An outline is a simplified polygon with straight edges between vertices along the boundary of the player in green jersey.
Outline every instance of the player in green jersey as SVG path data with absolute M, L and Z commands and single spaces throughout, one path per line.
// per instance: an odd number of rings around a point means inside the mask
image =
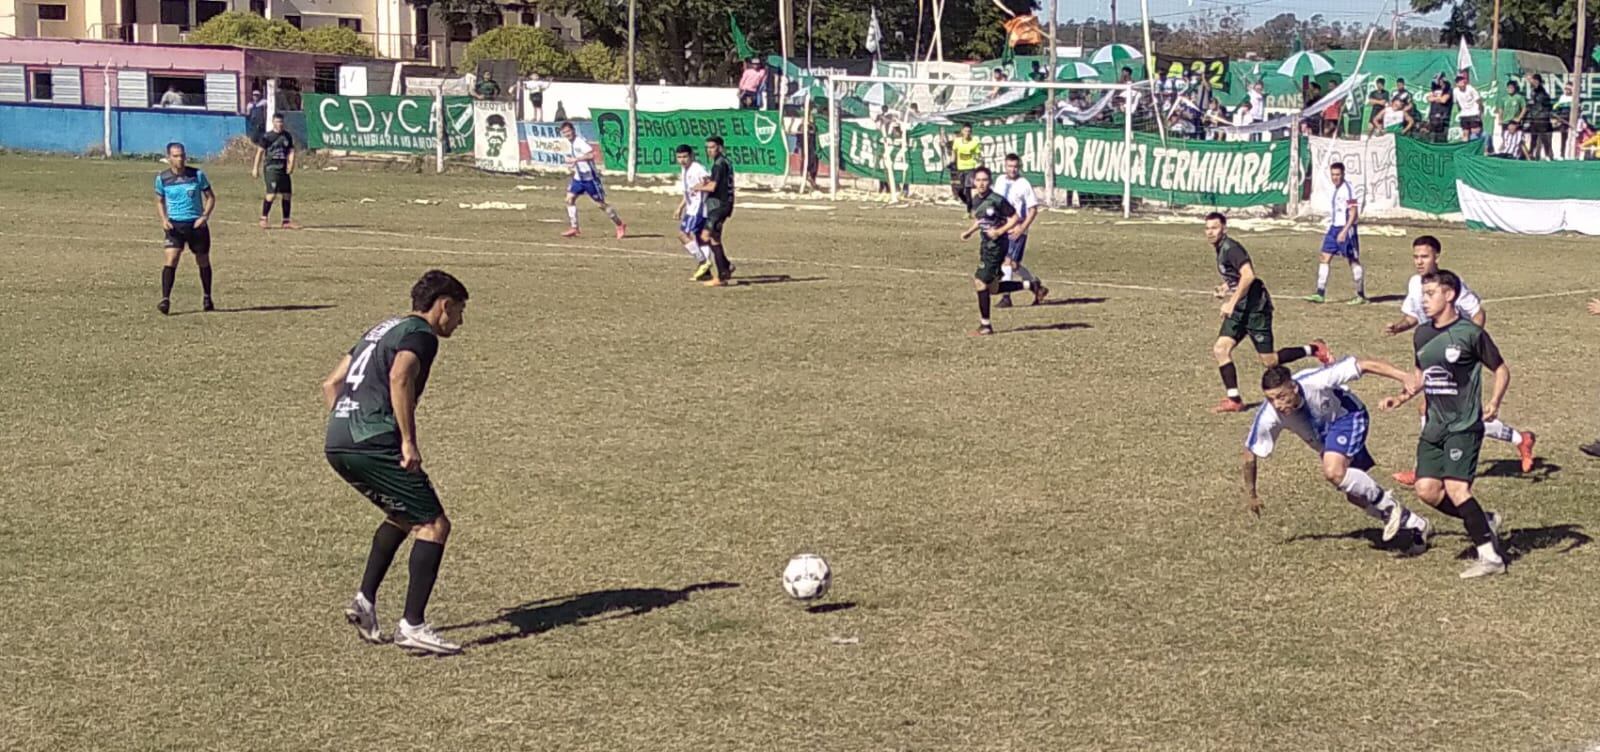
M 265 191 L 259 223 L 260 229 L 268 229 L 269 215 L 274 200 L 281 197 L 282 229 L 300 229 L 299 225 L 291 221 L 292 175 L 296 166 L 296 150 L 293 135 L 284 129 L 284 118 L 282 113 L 274 113 L 271 128 L 260 137 L 251 176 L 262 176 L 265 184 Z
M 468 294 L 461 282 L 444 271 L 430 270 L 411 289 L 412 308 L 410 314 L 390 318 L 369 329 L 322 383 L 322 391 L 329 413 L 324 452 L 334 471 L 386 514 L 375 532 L 360 589 L 344 612 L 364 640 L 375 643 L 382 641 L 375 608 L 377 591 L 400 545 L 413 533 L 417 536 L 410 555 L 410 579 L 404 609 L 393 639 L 398 647 L 439 654 L 457 654 L 461 647 L 440 637 L 425 621 L 425 611 L 439 569 L 451 524 L 422 465 L 414 414 L 430 374 L 440 338 L 448 338 L 461 325 Z
M 1460 574 L 1463 579 L 1506 573 L 1505 552 L 1498 537 L 1499 516 L 1484 510 L 1474 496 L 1472 487 L 1484 432 L 1483 421 L 1495 419 L 1510 383 L 1511 371 L 1491 337 L 1477 325 L 1460 315 L 1456 302 L 1462 288 L 1458 277 L 1445 269 L 1423 275 L 1423 309 L 1429 321 L 1418 326 L 1414 335 L 1415 371 L 1401 396 L 1386 398 L 1380 405 L 1387 410 L 1394 409 L 1421 392 L 1425 397 L 1426 418 L 1418 441 L 1415 491 L 1419 499 L 1450 516 L 1460 518 L 1477 550 L 1478 560 Z M 1487 407 L 1481 403 L 1480 365 L 1494 371 L 1494 384 Z M 1398 532 L 1399 523 L 1392 518 L 1383 535 L 1386 541 Z
M 973 224 L 960 236 L 964 241 L 981 230 L 980 264 L 974 275 L 973 282 L 977 295 L 981 326 L 971 333 L 975 336 L 993 335 L 994 331 L 990 319 L 992 294 L 1044 288 L 1042 280 L 1004 281 L 1002 268 L 1009 248 L 1009 233 L 1022 219 L 1013 206 L 1004 196 L 990 190 L 992 177 L 988 168 L 979 166 L 972 172 L 973 186 L 970 208 Z

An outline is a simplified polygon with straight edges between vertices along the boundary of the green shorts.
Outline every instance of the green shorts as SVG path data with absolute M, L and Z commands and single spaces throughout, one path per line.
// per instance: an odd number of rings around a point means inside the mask
M 266 192 L 270 194 L 292 194 L 292 178 L 287 172 L 281 169 L 269 169 L 263 170 L 263 178 Z
M 1002 267 L 1007 255 L 1009 244 L 1008 237 L 1003 235 L 998 239 L 991 239 L 984 234 L 980 246 L 980 264 L 974 274 L 975 278 L 984 283 L 992 285 L 1002 279 Z M 984 233 L 988 231 L 979 230 Z
M 1248 336 L 1258 353 L 1263 354 L 1275 352 L 1272 328 L 1273 318 L 1273 309 L 1270 303 L 1253 308 L 1248 309 L 1242 301 L 1232 314 L 1222 322 L 1218 335 L 1242 342 Z
M 388 516 L 419 524 L 427 523 L 444 514 L 442 504 L 427 475 L 423 471 L 409 472 L 400 467 L 401 457 L 397 454 L 367 454 L 336 452 L 327 452 L 325 456 L 335 472 Z
M 1475 477 L 1483 435 L 1482 431 L 1476 432 L 1447 434 L 1436 442 L 1420 438 L 1417 447 L 1416 476 L 1420 478 L 1452 479 L 1472 482 Z

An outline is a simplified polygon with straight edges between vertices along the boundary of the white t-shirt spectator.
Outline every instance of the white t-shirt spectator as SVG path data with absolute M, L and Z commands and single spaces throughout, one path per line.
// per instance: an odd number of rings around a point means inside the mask
M 1249 99 L 1250 103 L 1249 112 L 1249 117 L 1252 122 L 1262 122 L 1266 120 L 1264 94 L 1252 89 L 1249 93 Z
M 1460 117 L 1464 118 L 1475 117 L 1481 117 L 1482 111 L 1481 94 L 1469 84 L 1466 88 L 1456 88 L 1453 93 L 1457 105 L 1460 109 Z

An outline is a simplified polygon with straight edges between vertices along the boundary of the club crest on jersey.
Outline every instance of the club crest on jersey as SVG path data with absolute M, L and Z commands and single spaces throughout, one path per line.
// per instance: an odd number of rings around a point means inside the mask
M 1459 359 L 1462 353 L 1461 349 L 1459 347 L 1451 346 L 1447 346 L 1444 351 L 1446 361 L 1450 363 L 1456 363 Z
M 1250 336 L 1256 341 L 1259 342 L 1264 341 L 1267 335 L 1264 333 L 1254 333 Z
M 1336 440 L 1338 444 L 1343 445 L 1348 444 L 1348 437 L 1344 436 L 1339 436 Z
M 1461 458 L 1463 453 L 1461 449 L 1457 448 L 1452 448 L 1454 449 L 1449 450 L 1449 456 L 1452 461 L 1459 461 Z

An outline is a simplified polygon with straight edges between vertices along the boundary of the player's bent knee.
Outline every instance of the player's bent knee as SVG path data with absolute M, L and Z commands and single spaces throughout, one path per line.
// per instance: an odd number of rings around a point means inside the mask
M 1258 353 L 1258 360 L 1264 367 L 1269 368 L 1276 367 L 1279 363 L 1278 357 L 1276 353 Z
M 447 541 L 451 528 L 451 524 L 447 516 L 443 513 L 428 522 L 415 525 L 413 529 L 418 539 L 442 544 Z

